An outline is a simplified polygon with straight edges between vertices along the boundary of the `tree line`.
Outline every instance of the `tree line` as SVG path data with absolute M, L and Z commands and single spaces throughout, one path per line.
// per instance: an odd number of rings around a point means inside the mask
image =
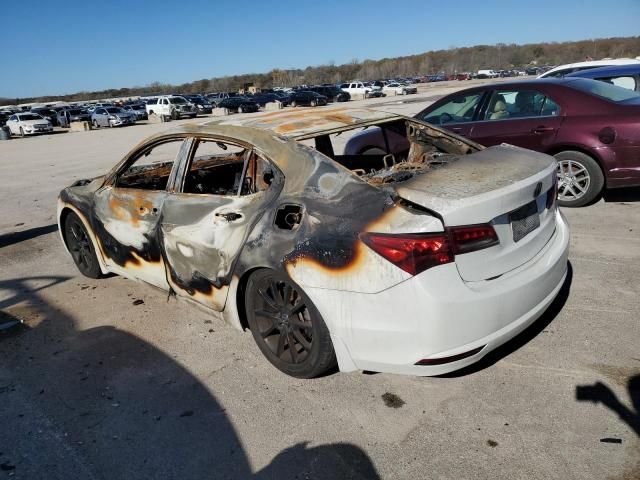
M 10 104 L 61 101 L 72 101 L 175 93 L 192 94 L 219 91 L 236 91 L 249 83 L 259 88 L 288 87 L 296 85 L 311 85 L 325 83 L 338 83 L 354 79 L 369 80 L 399 76 L 415 76 L 445 73 L 475 72 L 480 69 L 509 69 L 529 66 L 558 65 L 591 59 L 629 57 L 634 58 L 640 54 L 640 36 L 562 42 L 540 43 L 520 45 L 500 43 L 495 45 L 482 45 L 425 52 L 420 54 L 375 60 L 354 60 L 342 65 L 329 64 L 307 67 L 303 69 L 284 69 L 276 68 L 266 73 L 255 73 L 198 80 L 178 85 L 156 82 L 143 86 L 121 88 L 54 96 L 44 96 L 18 99 L 0 98 L 0 104 Z

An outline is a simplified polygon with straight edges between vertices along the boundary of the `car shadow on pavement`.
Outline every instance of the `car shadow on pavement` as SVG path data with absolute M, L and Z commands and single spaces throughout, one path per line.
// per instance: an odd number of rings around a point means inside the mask
M 32 239 L 58 230 L 58 224 L 51 224 L 44 226 L 36 227 L 16 232 L 0 235 L 0 248 L 4 247 Z
M 604 202 L 640 202 L 640 187 L 627 187 L 625 188 L 619 188 L 606 190 L 603 194 Z
M 149 479 L 239 479 L 328 478 L 379 479 L 374 465 L 362 449 L 344 442 L 312 447 L 302 442 L 276 453 L 269 465 L 253 473 L 248 455 L 225 409 L 217 400 L 215 378 L 206 386 L 168 354 L 137 336 L 110 326 L 78 330 L 74 319 L 63 307 L 44 300 L 43 290 L 69 279 L 64 277 L 35 277 L 0 281 L 0 308 L 8 318 L 23 318 L 26 325 L 11 335 L 0 335 L 0 432 L 0 467 L 18 478 Z M 281 437 L 284 432 L 270 431 L 261 436 L 265 438 Z M 282 429 L 292 428 L 282 419 Z
M 489 367 L 521 348 L 547 328 L 560 312 L 566 303 L 569 296 L 573 275 L 573 268 L 570 262 L 568 262 L 565 280 L 555 299 L 538 319 L 526 329 L 509 341 L 490 352 L 479 361 L 465 368 L 446 374 L 438 376 L 444 378 L 455 378 L 476 373 Z

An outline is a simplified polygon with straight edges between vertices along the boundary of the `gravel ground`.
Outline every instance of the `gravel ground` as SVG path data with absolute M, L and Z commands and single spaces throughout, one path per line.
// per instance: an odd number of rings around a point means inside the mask
M 535 325 L 471 369 L 435 379 L 380 374 L 336 373 L 309 382 L 283 376 L 262 358 L 249 332 L 237 332 L 210 313 L 178 301 L 153 288 L 115 276 L 96 281 L 81 277 L 61 246 L 54 224 L 56 192 L 76 179 L 96 175 L 108 169 L 137 142 L 167 125 L 139 125 L 121 129 L 55 134 L 0 143 L 0 324 L 19 318 L 24 325 L 0 334 L 0 443 L 0 478 L 95 479 L 145 478 L 162 479 L 272 478 L 277 479 L 406 479 L 640 479 L 640 202 L 640 189 L 614 192 L 590 207 L 565 211 L 572 228 L 571 275 L 557 301 Z M 354 102 L 412 115 L 435 99 L 472 82 L 449 82 L 422 87 L 419 95 Z

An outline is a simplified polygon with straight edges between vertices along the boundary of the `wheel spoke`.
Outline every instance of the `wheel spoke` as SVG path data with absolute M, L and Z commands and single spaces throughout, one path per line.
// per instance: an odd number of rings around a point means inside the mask
M 261 332 L 261 335 L 263 339 L 268 337 L 272 335 L 273 333 L 277 331 L 275 324 L 271 324 L 264 332 Z
M 289 284 L 285 284 L 283 292 L 283 297 L 284 305 L 287 306 L 289 305 L 291 300 L 292 288 Z
M 71 227 L 70 229 L 76 241 L 79 241 L 80 239 L 76 230 L 76 225 L 71 225 Z
M 299 315 L 294 315 L 289 318 L 289 322 L 291 325 L 300 328 L 309 329 L 313 328 L 311 322 L 307 323 L 300 319 Z
M 264 310 L 255 310 L 255 314 L 262 317 L 267 318 L 272 321 L 279 320 L 277 313 Z
M 289 314 L 292 315 L 298 314 L 300 312 L 305 308 L 305 303 L 298 299 L 297 303 L 292 306 L 289 311 Z
M 574 197 L 575 198 L 576 198 L 580 195 L 579 194 L 575 192 L 572 185 L 569 185 L 568 188 L 570 192 L 571 192 Z
M 278 342 L 276 354 L 279 358 L 281 356 L 284 351 L 285 341 L 287 337 L 286 331 L 282 330 L 279 337 Z
M 293 334 L 294 338 L 298 341 L 305 350 L 310 351 L 311 347 L 311 343 L 305 338 L 301 331 L 297 329 L 293 329 Z
M 287 332 L 287 341 L 291 357 L 293 363 L 297 363 L 298 354 L 292 334 L 289 332 Z
M 269 285 L 266 292 L 260 288 L 257 288 L 257 291 L 261 298 L 265 301 L 267 305 L 277 311 L 279 310 L 279 307 L 274 300 L 268 294 L 270 287 Z

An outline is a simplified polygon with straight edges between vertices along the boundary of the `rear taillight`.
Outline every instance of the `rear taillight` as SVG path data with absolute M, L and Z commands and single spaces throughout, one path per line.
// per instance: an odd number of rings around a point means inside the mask
M 448 228 L 452 241 L 454 253 L 459 254 L 472 252 L 493 246 L 499 244 L 499 240 L 493 226 L 489 224 L 481 224 L 477 225 L 465 226 Z
M 416 275 L 432 267 L 449 263 L 454 261 L 455 254 L 462 254 L 483 249 L 499 244 L 499 240 L 493 227 L 488 224 L 474 225 L 447 228 L 445 232 L 433 233 L 403 234 L 363 233 L 359 237 L 367 246 L 392 263 L 412 275 Z
M 453 261 L 454 256 L 450 246 L 449 237 L 445 233 L 429 234 L 403 234 L 399 235 L 372 233 L 363 233 L 359 236 L 364 243 L 377 253 L 392 263 L 410 274 L 415 275 L 431 267 L 448 263 Z

